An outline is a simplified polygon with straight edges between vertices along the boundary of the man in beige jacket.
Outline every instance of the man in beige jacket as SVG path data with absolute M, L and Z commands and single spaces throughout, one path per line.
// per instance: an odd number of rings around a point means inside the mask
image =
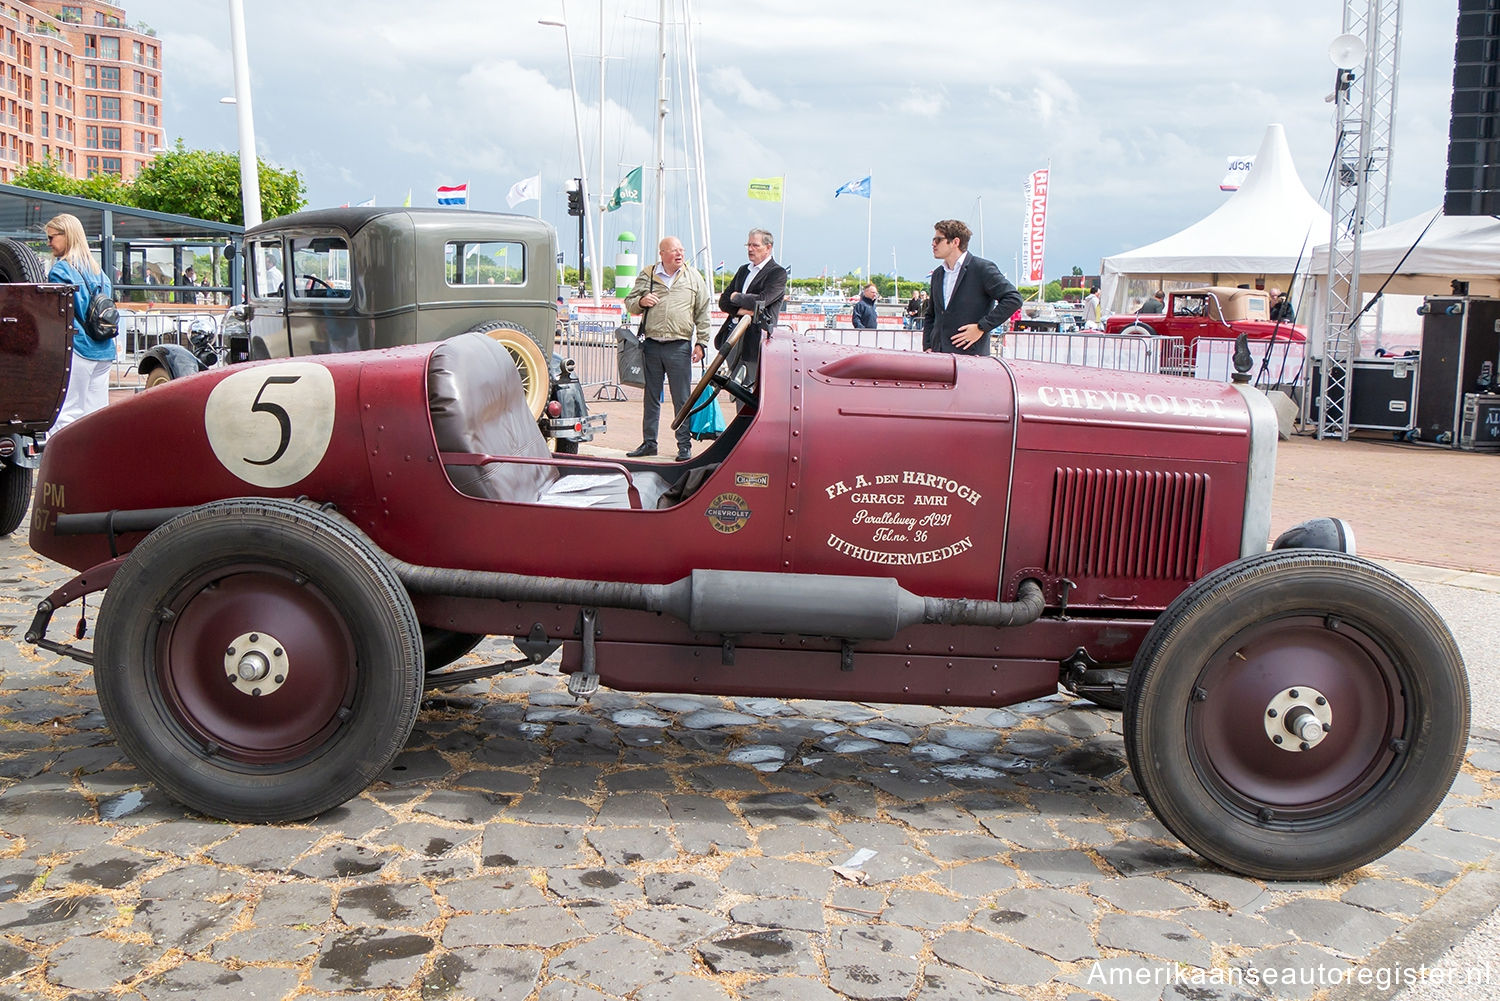
M 644 380 L 643 442 L 626 455 L 637 457 L 656 455 L 661 398 L 664 378 L 669 385 L 673 404 L 679 410 L 686 405 L 691 388 L 691 365 L 702 360 L 709 337 L 710 296 L 703 278 L 694 268 L 686 266 L 683 246 L 678 238 L 669 236 L 659 241 L 659 264 L 647 268 L 639 275 L 625 304 L 629 314 L 642 316 L 641 327 Z M 691 459 L 690 424 L 685 421 L 677 430 L 677 462 Z

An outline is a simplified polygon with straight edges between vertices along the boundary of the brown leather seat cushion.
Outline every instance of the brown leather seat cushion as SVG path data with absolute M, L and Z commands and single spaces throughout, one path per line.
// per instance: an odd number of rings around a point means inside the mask
M 439 451 L 551 459 L 551 453 L 526 403 L 520 376 L 509 352 L 498 342 L 479 333 L 464 333 L 440 343 L 430 357 L 427 377 L 430 414 Z M 446 465 L 453 486 L 466 495 L 512 502 L 535 502 L 545 486 L 559 475 L 553 466 L 502 462 L 479 466 Z

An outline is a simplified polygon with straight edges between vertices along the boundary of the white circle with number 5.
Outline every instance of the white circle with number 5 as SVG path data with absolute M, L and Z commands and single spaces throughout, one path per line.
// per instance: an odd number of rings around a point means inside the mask
M 281 488 L 297 483 L 312 473 L 326 453 L 332 436 L 335 408 L 334 378 L 326 367 L 306 361 L 252 367 L 227 376 L 210 392 L 205 409 L 205 429 L 214 454 L 225 468 L 246 483 L 265 488 Z

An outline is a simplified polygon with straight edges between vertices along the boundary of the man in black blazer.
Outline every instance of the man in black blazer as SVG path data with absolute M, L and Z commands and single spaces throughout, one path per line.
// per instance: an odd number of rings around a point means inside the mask
M 971 231 L 963 222 L 949 219 L 934 223 L 933 257 L 944 263 L 933 271 L 923 325 L 923 351 L 988 356 L 990 352 L 990 331 L 998 327 L 1022 307 L 1022 298 L 993 262 L 966 253 Z
M 764 330 L 774 328 L 782 308 L 787 280 L 787 271 L 772 258 L 774 242 L 771 232 L 759 228 L 749 231 L 746 248 L 749 262 L 739 268 L 719 300 L 719 308 L 727 314 L 727 319 L 715 338 L 715 346 L 720 347 L 733 329 L 741 311 L 734 301 L 737 294 L 763 303 Z M 742 339 L 741 361 L 748 363 L 758 362 L 761 328 L 753 325 Z

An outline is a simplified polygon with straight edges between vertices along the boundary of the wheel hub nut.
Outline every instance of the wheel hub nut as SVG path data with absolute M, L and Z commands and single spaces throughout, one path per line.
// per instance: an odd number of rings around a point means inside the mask
M 264 630 L 243 634 L 230 643 L 224 655 L 224 667 L 227 679 L 240 692 L 253 697 L 261 697 L 277 691 L 286 681 L 289 675 L 289 662 L 283 645 Z
M 1273 744 L 1282 750 L 1295 753 L 1310 750 L 1324 740 L 1332 728 L 1333 717 L 1332 708 L 1327 698 L 1315 689 L 1302 685 L 1283 690 L 1269 701 L 1262 716 L 1266 734 Z

